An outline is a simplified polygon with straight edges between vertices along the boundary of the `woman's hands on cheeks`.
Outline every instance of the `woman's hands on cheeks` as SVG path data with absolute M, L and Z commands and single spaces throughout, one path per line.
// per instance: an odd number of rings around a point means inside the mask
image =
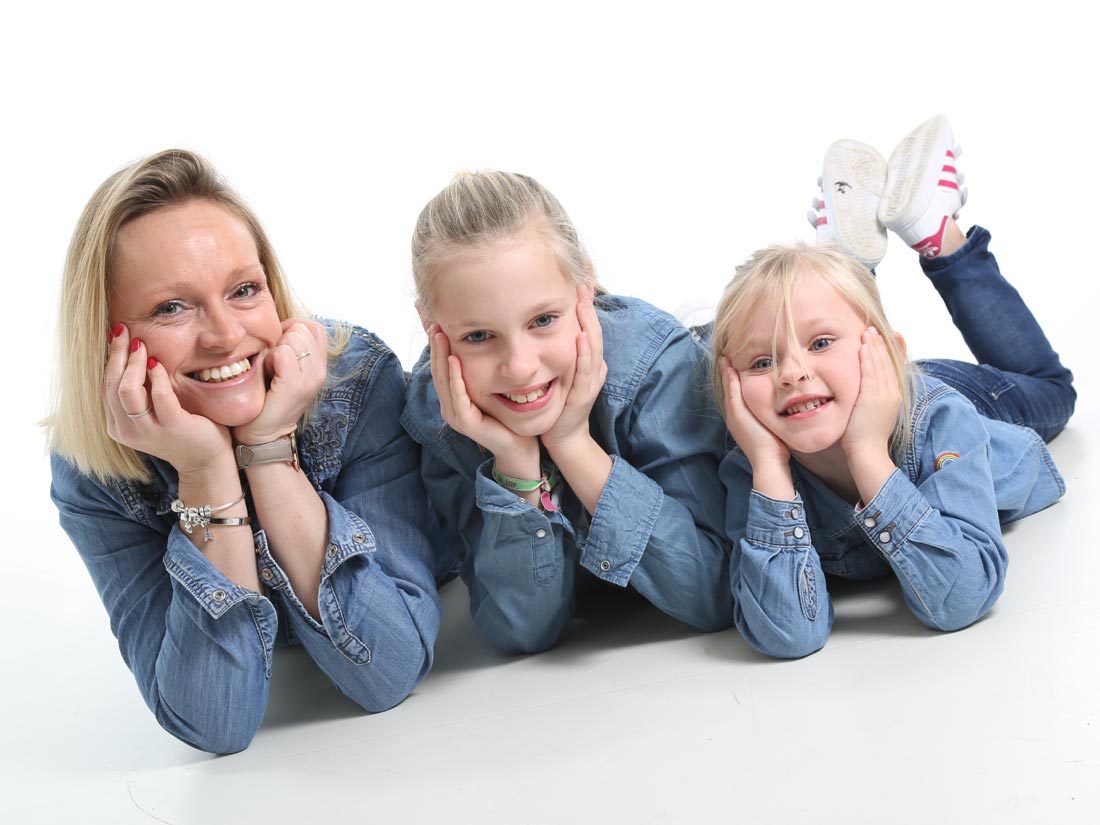
M 183 476 L 212 468 L 220 455 L 231 449 L 232 445 L 228 429 L 204 417 L 187 412 L 181 406 L 164 367 L 151 358 L 140 339 L 131 339 L 128 329 L 120 323 L 112 334 L 105 371 L 104 402 L 107 431 L 110 437 L 120 444 L 167 461 Z
M 870 502 L 895 468 L 889 453 L 889 441 L 897 422 L 902 398 L 897 376 L 882 337 L 874 327 L 868 327 L 862 335 L 859 354 L 861 375 L 860 389 L 845 432 L 841 439 L 841 446 L 847 458 L 850 472 L 859 490 L 862 502 Z
M 749 410 L 744 400 L 739 374 L 724 354 L 719 359 L 724 391 L 724 415 L 728 430 L 748 459 L 753 471 L 753 485 L 758 491 L 778 500 L 791 500 L 794 494 L 789 465 L 790 453 L 788 447 Z
M 439 401 L 443 419 L 451 428 L 472 440 L 493 454 L 497 464 L 506 463 L 510 467 L 516 464 L 533 465 L 537 471 L 539 456 L 537 438 L 518 435 L 494 418 L 484 413 L 469 397 L 463 377 L 460 359 L 451 353 L 449 340 L 438 324 L 431 324 L 427 330 L 429 340 L 431 373 Z
M 276 345 L 265 354 L 263 367 L 268 386 L 263 408 L 253 421 L 233 428 L 233 438 L 236 443 L 250 445 L 266 443 L 283 437 L 293 432 L 302 416 L 321 390 L 327 376 L 328 350 L 327 334 L 323 325 L 315 321 L 299 319 L 282 320 L 282 335 Z
M 593 406 L 606 380 L 607 366 L 603 356 L 602 330 L 593 305 L 594 291 L 591 286 L 577 287 L 578 300 L 576 310 L 580 331 L 576 340 L 577 358 L 571 382 L 568 386 L 560 386 L 560 390 L 566 393 L 566 400 L 559 418 L 541 438 L 549 451 L 589 435 L 589 417 Z

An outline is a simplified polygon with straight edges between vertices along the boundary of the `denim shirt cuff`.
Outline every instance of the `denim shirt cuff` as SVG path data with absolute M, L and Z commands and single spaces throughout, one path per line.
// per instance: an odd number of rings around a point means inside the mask
M 583 548 L 580 561 L 583 566 L 601 579 L 625 587 L 641 559 L 659 515 L 663 500 L 663 492 L 658 484 L 618 456 L 613 455 L 611 472 L 597 503 Z
M 282 593 L 289 606 L 315 631 L 331 638 L 326 628 L 334 622 L 341 627 L 343 619 L 339 614 L 331 615 L 326 609 L 327 601 L 323 597 L 324 584 L 349 558 L 376 550 L 376 543 L 373 534 L 361 518 L 343 508 L 328 493 L 320 492 L 320 497 L 326 508 L 329 528 L 328 539 L 321 570 L 321 593 L 318 606 L 323 623 L 318 623 L 308 612 L 293 589 L 289 579 L 271 553 L 265 531 L 259 529 L 255 535 L 260 577 L 263 584 Z
M 891 556 L 899 552 L 913 531 L 927 515 L 931 507 L 915 486 L 901 470 L 896 468 L 870 502 L 865 505 L 862 510 L 854 511 L 854 520 L 875 547 L 886 556 Z
M 564 516 L 560 507 L 556 510 L 549 512 L 529 503 L 501 485 L 492 478 L 492 471 L 494 459 L 490 457 L 479 466 L 475 475 L 475 500 L 478 508 L 485 513 L 492 513 L 502 516 L 522 517 L 523 531 L 527 533 L 539 528 L 547 529 L 553 524 L 559 524 L 570 536 L 574 534 L 573 527 Z
M 802 497 L 797 493 L 792 500 L 780 500 L 772 498 L 756 490 L 752 490 L 749 499 L 745 536 L 748 541 L 759 546 L 805 550 L 811 546 L 810 532 L 806 520 Z
M 184 533 L 177 523 L 172 528 L 163 561 L 166 570 L 196 601 L 212 618 L 218 619 L 240 602 L 253 601 L 266 603 L 271 612 L 271 620 L 275 620 L 274 607 L 264 596 L 234 583 L 212 564 Z

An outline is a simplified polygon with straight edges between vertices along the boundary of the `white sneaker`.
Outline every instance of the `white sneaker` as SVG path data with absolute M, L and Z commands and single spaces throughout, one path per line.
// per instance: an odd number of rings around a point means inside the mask
M 840 140 L 833 143 L 826 152 L 823 164 L 823 173 L 818 182 L 821 188 L 821 196 L 815 199 L 807 220 L 816 228 L 818 244 L 833 242 L 870 269 L 878 265 L 886 253 L 887 234 L 877 217 L 880 199 L 885 186 L 887 164 L 881 154 L 871 146 L 852 140 Z
M 952 130 L 944 115 L 936 115 L 909 133 L 895 148 L 889 159 L 886 186 L 878 210 L 878 219 L 887 228 L 895 232 L 908 245 L 926 257 L 934 257 L 940 253 L 944 232 L 948 219 L 957 217 L 967 197 L 963 176 L 957 172 L 956 159 L 962 151 L 955 144 Z

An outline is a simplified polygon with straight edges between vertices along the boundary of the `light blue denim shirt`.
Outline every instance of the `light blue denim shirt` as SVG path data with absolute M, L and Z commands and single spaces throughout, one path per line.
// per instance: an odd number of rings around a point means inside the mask
M 735 625 L 754 648 L 773 657 L 803 657 L 824 645 L 833 624 L 833 610 L 822 573 L 853 579 L 877 578 L 892 571 L 900 581 L 905 600 L 920 622 L 934 629 L 955 630 L 973 623 L 990 609 L 1002 591 L 1008 561 L 999 524 L 1027 516 L 1057 501 L 1066 488 L 1042 439 L 1030 429 L 981 417 L 968 399 L 935 378 L 917 378 L 912 439 L 900 465 L 862 510 L 855 509 L 806 469 L 791 461 L 796 498 L 780 502 L 752 490 L 751 465 L 738 447 L 723 460 L 720 474 L 727 489 L 726 526 L 734 545 L 730 573 Z
M 69 462 L 52 455 L 52 496 L 60 512 L 60 520 L 87 567 L 109 614 L 112 631 L 148 705 L 164 729 L 198 749 L 219 753 L 239 752 L 250 743 L 266 708 L 275 643 L 300 643 L 340 690 L 369 711 L 380 711 L 399 703 L 429 670 L 441 614 L 436 583 L 455 563 L 433 546 L 435 526 L 419 476 L 419 451 L 397 423 L 404 398 L 404 374 L 395 356 L 374 335 L 355 327 L 347 351 L 329 366 L 331 380 L 299 438 L 301 467 L 320 494 L 327 511 L 329 535 L 319 591 L 320 624 L 308 615 L 272 554 L 249 497 L 262 595 L 237 585 L 216 569 L 181 530 L 171 507 L 178 481 L 172 466 L 149 457 L 155 480 L 147 485 L 124 480 L 105 485 L 78 473 Z
M 472 616 L 481 629 L 504 650 L 530 652 L 552 647 L 571 620 L 578 565 L 612 585 L 631 586 L 660 609 L 695 628 L 711 631 L 728 626 L 733 611 L 728 585 L 728 546 L 722 531 L 723 491 L 717 472 L 724 450 L 724 422 L 715 407 L 707 382 L 705 351 L 675 319 L 638 299 L 603 296 L 596 300 L 608 373 L 589 418 L 592 437 L 612 456 L 613 468 L 591 518 L 566 485 L 559 485 L 560 509 L 550 513 L 529 504 L 491 479 L 492 455 L 444 424 L 430 371 L 429 354 L 426 350 L 412 372 L 402 424 L 422 448 L 422 476 L 446 536 L 464 551 L 462 574 L 470 590 Z

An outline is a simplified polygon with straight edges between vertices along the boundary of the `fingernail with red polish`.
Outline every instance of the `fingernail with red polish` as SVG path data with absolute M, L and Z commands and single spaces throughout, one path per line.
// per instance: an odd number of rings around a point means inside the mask
M 154 369 L 158 363 L 155 357 L 149 357 L 147 364 L 147 368 L 150 370 Z
M 121 335 L 123 331 L 123 323 L 117 323 L 109 332 L 111 340 Z
M 134 338 L 131 345 L 131 353 L 137 352 L 140 347 L 142 342 L 140 338 Z

